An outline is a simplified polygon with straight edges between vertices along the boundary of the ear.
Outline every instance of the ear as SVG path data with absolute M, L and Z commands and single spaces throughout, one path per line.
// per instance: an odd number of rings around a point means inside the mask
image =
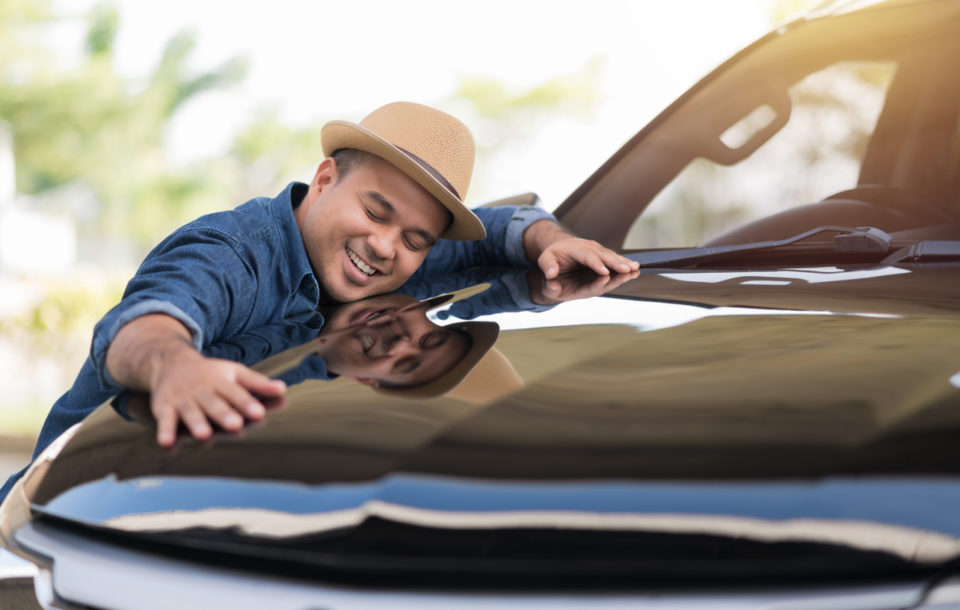
M 325 187 L 336 182 L 339 174 L 336 161 L 333 157 L 326 157 L 319 165 L 311 182 L 310 187 L 318 191 L 322 191 Z
M 365 377 L 360 377 L 346 376 L 350 379 L 359 383 L 367 386 L 373 388 L 379 388 L 379 383 L 376 379 Z

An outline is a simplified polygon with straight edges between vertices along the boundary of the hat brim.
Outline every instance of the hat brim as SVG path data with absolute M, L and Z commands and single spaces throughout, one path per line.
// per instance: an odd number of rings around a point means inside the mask
M 405 398 L 416 399 L 431 398 L 444 394 L 459 384 L 494 344 L 499 336 L 499 326 L 496 322 L 484 321 L 471 321 L 452 324 L 445 327 L 459 330 L 468 334 L 472 341 L 471 346 L 463 358 L 451 369 L 436 379 L 422 385 L 405 387 L 389 387 L 379 386 L 374 389 L 380 393 Z
M 418 302 L 418 305 L 424 307 L 429 311 L 441 307 L 454 304 L 455 303 L 475 296 L 485 291 L 492 286 L 489 282 L 482 283 L 470 286 L 424 299 Z
M 346 121 L 330 121 L 321 129 L 321 142 L 324 155 L 329 157 L 337 150 L 345 148 L 357 149 L 380 157 L 404 172 L 437 199 L 453 215 L 453 220 L 440 237 L 453 240 L 479 240 L 486 236 L 485 228 L 480 220 L 462 201 L 460 196 L 452 191 L 433 175 L 425 164 L 372 132 L 357 124 Z

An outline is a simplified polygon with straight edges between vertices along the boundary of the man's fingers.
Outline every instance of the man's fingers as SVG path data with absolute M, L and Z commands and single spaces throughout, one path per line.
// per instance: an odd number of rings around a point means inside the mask
M 639 269 L 639 262 L 632 260 L 605 248 L 604 258 L 608 267 L 619 273 L 628 273 Z
M 596 253 L 592 251 L 586 251 L 581 254 L 580 259 L 581 264 L 591 269 L 596 273 L 600 275 L 610 275 L 610 270 L 602 258 Z
M 151 410 L 157 423 L 157 443 L 168 448 L 175 443 L 178 425 L 182 421 L 193 437 L 199 440 L 212 438 L 214 426 L 233 432 L 242 430 L 246 419 L 261 420 L 266 411 L 263 401 L 281 402 L 287 387 L 282 381 L 272 379 L 237 363 L 214 359 L 202 358 L 169 372 L 151 386 Z
M 204 394 L 198 398 L 200 410 L 210 419 L 218 423 L 223 429 L 233 431 L 243 428 L 244 420 L 241 414 L 236 411 L 241 405 L 234 404 L 216 394 Z M 243 407 L 247 406 L 247 403 L 242 403 Z
M 205 440 L 212 435 L 212 430 L 205 414 L 196 404 L 190 403 L 184 403 L 177 410 L 181 419 L 188 429 L 193 437 L 199 440 Z
M 232 385 L 223 389 L 223 395 L 226 400 L 233 408 L 252 419 L 261 419 L 265 413 L 265 406 L 245 389 L 238 385 Z
M 628 272 L 616 276 L 610 286 L 606 287 L 608 291 L 613 289 L 639 276 L 640 274 L 639 270 L 632 270 Z
M 559 265 L 556 257 L 551 250 L 548 249 L 538 258 L 538 265 L 546 278 L 547 279 L 555 279 L 559 274 Z
M 538 260 L 538 264 L 547 279 L 552 279 L 561 273 L 573 270 L 579 266 L 586 267 L 598 274 L 605 275 L 612 273 L 627 273 L 640 267 L 638 262 L 633 261 L 594 241 L 575 238 L 555 242 L 543 252 Z
M 542 291 L 545 295 L 549 297 L 554 298 L 560 295 L 562 288 L 561 282 L 555 280 L 552 280 L 544 282 Z
M 591 257 L 591 263 L 584 262 L 584 264 L 590 266 L 590 268 L 599 273 L 604 273 L 599 270 L 596 262 L 593 262 L 592 257 L 594 256 L 599 260 L 599 264 L 609 271 L 617 273 L 627 273 L 639 268 L 639 263 L 623 256 L 595 242 L 594 241 L 595 248 L 588 251 L 587 256 Z
M 179 420 L 176 410 L 171 405 L 163 405 L 155 408 L 154 415 L 157 425 L 157 441 L 160 446 L 165 447 L 169 447 L 173 445 L 176 439 L 176 432 Z
M 237 382 L 249 391 L 253 393 L 271 397 L 282 396 L 286 390 L 286 384 L 280 380 L 274 380 L 267 376 L 246 367 L 240 367 L 237 372 Z

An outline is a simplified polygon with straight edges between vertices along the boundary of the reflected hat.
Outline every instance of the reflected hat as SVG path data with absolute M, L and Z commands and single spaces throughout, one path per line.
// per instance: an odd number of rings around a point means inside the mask
M 384 159 L 402 171 L 440 201 L 453 214 L 453 221 L 440 237 L 456 240 L 477 240 L 485 237 L 485 230 L 479 218 L 463 204 L 463 199 L 469 186 L 474 164 L 475 144 L 470 130 L 459 120 L 443 112 L 430 107 L 409 102 L 396 102 L 377 108 L 358 123 L 337 120 L 326 123 L 321 130 L 321 141 L 324 155 L 330 156 L 337 150 L 347 148 L 362 150 Z
M 497 347 L 491 347 L 459 383 L 444 393 L 444 396 L 472 404 L 484 405 L 492 403 L 522 389 L 525 385 L 524 381 L 507 357 Z

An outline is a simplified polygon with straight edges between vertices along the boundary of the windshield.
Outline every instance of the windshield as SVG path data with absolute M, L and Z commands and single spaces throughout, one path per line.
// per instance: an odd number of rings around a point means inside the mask
M 960 43 L 955 34 L 960 15 L 956 3 L 934 2 L 905 6 L 882 6 L 852 14 L 800 23 L 786 32 L 769 35 L 708 77 L 643 130 L 560 207 L 556 213 L 575 230 L 613 247 L 627 250 L 725 245 L 782 239 L 825 225 L 870 226 L 892 233 L 937 227 L 936 239 L 960 238 L 960 82 L 951 74 Z
M 636 218 L 625 239 L 625 248 L 698 245 L 752 220 L 793 207 L 822 200 L 857 185 L 861 161 L 882 106 L 887 89 L 896 71 L 896 64 L 891 62 L 840 62 L 810 74 L 788 89 L 790 103 L 785 125 L 753 154 L 729 166 L 702 156 L 694 159 L 655 197 L 645 212 Z M 762 103 L 723 132 L 719 139 L 733 151 L 740 148 L 779 117 L 771 105 Z

